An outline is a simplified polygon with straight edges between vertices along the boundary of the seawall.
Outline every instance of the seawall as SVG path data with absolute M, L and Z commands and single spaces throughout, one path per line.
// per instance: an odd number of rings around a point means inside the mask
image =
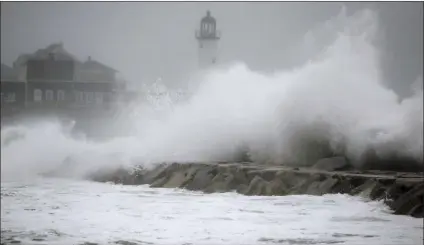
M 390 171 L 379 171 L 375 170 L 363 171 L 346 170 L 340 171 L 335 171 L 312 168 L 298 168 L 279 166 L 267 166 L 250 163 L 174 163 L 158 165 L 150 169 L 140 169 L 132 171 L 121 170 L 108 174 L 98 174 L 89 177 L 93 180 L 104 182 L 112 182 L 129 185 L 141 185 L 146 184 L 154 188 L 183 188 L 196 191 L 202 191 L 207 193 L 236 191 L 241 194 L 248 195 L 281 195 L 305 194 L 314 195 L 319 195 L 335 193 L 358 195 L 374 200 L 382 200 L 393 210 L 394 214 L 408 215 L 420 218 L 424 217 L 424 179 L 422 173 L 406 173 Z

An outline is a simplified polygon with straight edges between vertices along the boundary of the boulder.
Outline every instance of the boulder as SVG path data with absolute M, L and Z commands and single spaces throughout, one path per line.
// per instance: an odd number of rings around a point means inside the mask
M 215 177 L 217 173 L 216 166 L 206 166 L 206 167 L 198 169 L 191 180 L 192 181 L 189 181 L 185 187 L 189 190 L 203 190 L 211 183 L 213 178 Z
M 305 193 L 305 194 L 316 195 L 322 195 L 328 193 L 332 193 L 332 190 L 334 186 L 338 183 L 338 179 L 329 177 L 322 181 L 315 181 L 310 184 L 307 189 Z
M 288 186 L 282 181 L 279 179 L 273 179 L 267 186 L 266 191 L 266 195 L 270 195 L 283 196 L 288 194 L 289 190 Z
M 197 170 L 197 168 L 193 166 L 191 166 L 186 169 L 180 169 L 180 170 L 173 173 L 170 173 L 170 177 L 168 179 L 163 185 L 162 187 L 169 188 L 177 188 L 184 187 L 193 177 Z
M 167 169 L 169 168 L 169 165 L 165 164 L 160 164 L 148 170 L 147 169 L 143 176 L 144 181 L 142 181 L 146 184 L 151 184 L 157 180 L 166 177 L 167 173 Z
M 266 192 L 266 188 L 268 184 L 268 182 L 259 176 L 258 175 L 254 177 L 250 183 L 245 193 L 247 195 L 264 195 Z
M 339 171 L 352 169 L 352 168 L 345 157 L 333 157 L 329 158 L 324 158 L 317 161 L 312 167 L 314 169 L 326 171 Z
M 346 178 L 342 176 L 338 176 L 336 177 L 337 181 L 332 187 L 329 193 L 333 193 L 344 194 L 349 193 L 357 186 L 355 182 L 354 184 L 352 178 Z M 358 185 L 360 185 L 359 183 Z
M 166 182 L 167 182 L 168 178 L 169 177 L 166 176 L 159 178 L 154 181 L 152 181 L 154 182 L 150 184 L 150 187 L 154 188 L 158 188 L 163 187 Z
M 233 190 L 234 190 L 238 187 L 235 184 L 234 177 L 231 173 L 227 173 L 219 172 L 218 173 L 212 180 L 210 184 L 206 187 L 204 191 L 207 193 L 220 192 L 227 192 Z
M 374 180 L 370 179 L 369 179 L 364 182 L 364 183 L 350 191 L 350 194 L 353 195 L 357 195 L 362 197 L 367 198 L 369 197 L 372 190 L 375 187 L 376 183 Z
M 285 170 L 281 170 L 276 173 L 276 179 L 278 179 L 282 181 L 288 188 L 291 188 L 298 185 L 309 177 L 309 176 L 302 174 L 301 174 L 296 171 Z
M 280 196 L 285 195 L 288 193 L 288 189 L 286 185 L 280 180 L 279 179 L 275 179 L 271 181 L 267 181 L 262 178 L 261 176 L 257 175 L 252 180 L 249 185 L 245 190 L 243 194 L 250 195 L 258 195 L 271 196 L 276 195 Z
M 393 202 L 392 207 L 395 211 L 395 214 L 408 214 L 418 217 L 423 217 L 423 211 L 422 207 L 424 204 L 424 184 L 421 184 L 416 186 L 407 192 L 400 196 L 397 200 Z

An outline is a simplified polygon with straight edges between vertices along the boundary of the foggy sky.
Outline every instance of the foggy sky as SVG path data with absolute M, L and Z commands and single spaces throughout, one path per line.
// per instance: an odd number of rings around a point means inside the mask
M 134 83 L 149 82 L 160 76 L 167 82 L 175 85 L 197 67 L 197 43 L 193 32 L 198 28 L 200 19 L 205 15 L 206 10 L 211 10 L 212 15 L 217 19 L 217 27 L 223 34 L 219 45 L 220 53 L 219 59 L 224 62 L 238 60 L 244 61 L 251 69 L 261 71 L 272 71 L 292 66 L 302 61 L 290 50 L 300 41 L 307 30 L 337 14 L 344 4 L 349 13 L 366 7 L 379 11 L 381 34 L 379 44 L 384 51 L 383 68 L 388 84 L 400 93 L 405 93 L 410 83 L 422 73 L 423 59 L 423 4 L 419 2 L 344 3 L 270 2 L 231 3 L 219 2 L 175 2 L 171 3 L 151 2 L 112 2 L 108 3 L 94 2 L 21 2 L 1 2 L 1 62 L 10 65 L 20 54 L 33 52 L 54 42 L 63 41 L 66 49 L 82 60 L 89 56 L 120 71 L 129 81 Z

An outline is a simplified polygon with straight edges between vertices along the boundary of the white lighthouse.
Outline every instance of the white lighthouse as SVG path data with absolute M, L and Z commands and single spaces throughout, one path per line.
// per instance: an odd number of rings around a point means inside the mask
M 208 68 L 217 62 L 218 48 L 218 42 L 220 38 L 220 34 L 216 29 L 216 20 L 211 16 L 210 11 L 207 11 L 207 15 L 201 19 L 200 26 L 200 30 L 196 30 L 195 35 L 199 45 L 198 58 L 200 69 L 206 69 Z

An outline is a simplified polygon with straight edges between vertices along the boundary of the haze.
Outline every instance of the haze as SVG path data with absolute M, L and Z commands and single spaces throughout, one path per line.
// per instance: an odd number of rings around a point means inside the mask
M 314 45 L 315 49 L 305 51 L 298 47 L 304 41 L 305 33 L 332 16 L 337 15 L 344 5 L 349 13 L 366 7 L 375 10 L 379 13 L 380 23 L 380 33 L 376 45 L 380 47 L 383 70 L 388 85 L 401 95 L 408 95 L 411 83 L 422 75 L 423 59 L 423 4 L 419 2 L 367 3 L 298 3 L 290 2 L 270 3 L 178 2 L 172 3 L 134 2 L 92 3 L 86 2 L 58 3 L 1 2 L 1 62 L 10 65 L 20 54 L 33 52 L 54 42 L 63 41 L 66 49 L 82 60 L 89 56 L 119 70 L 135 88 L 142 83 L 150 83 L 160 76 L 168 86 L 177 86 L 197 68 L 197 44 L 193 34 L 206 10 L 210 10 L 217 21 L 218 28 L 222 33 L 219 58 L 221 62 L 243 61 L 253 70 L 267 72 L 289 68 L 303 62 L 319 49 L 319 43 Z

